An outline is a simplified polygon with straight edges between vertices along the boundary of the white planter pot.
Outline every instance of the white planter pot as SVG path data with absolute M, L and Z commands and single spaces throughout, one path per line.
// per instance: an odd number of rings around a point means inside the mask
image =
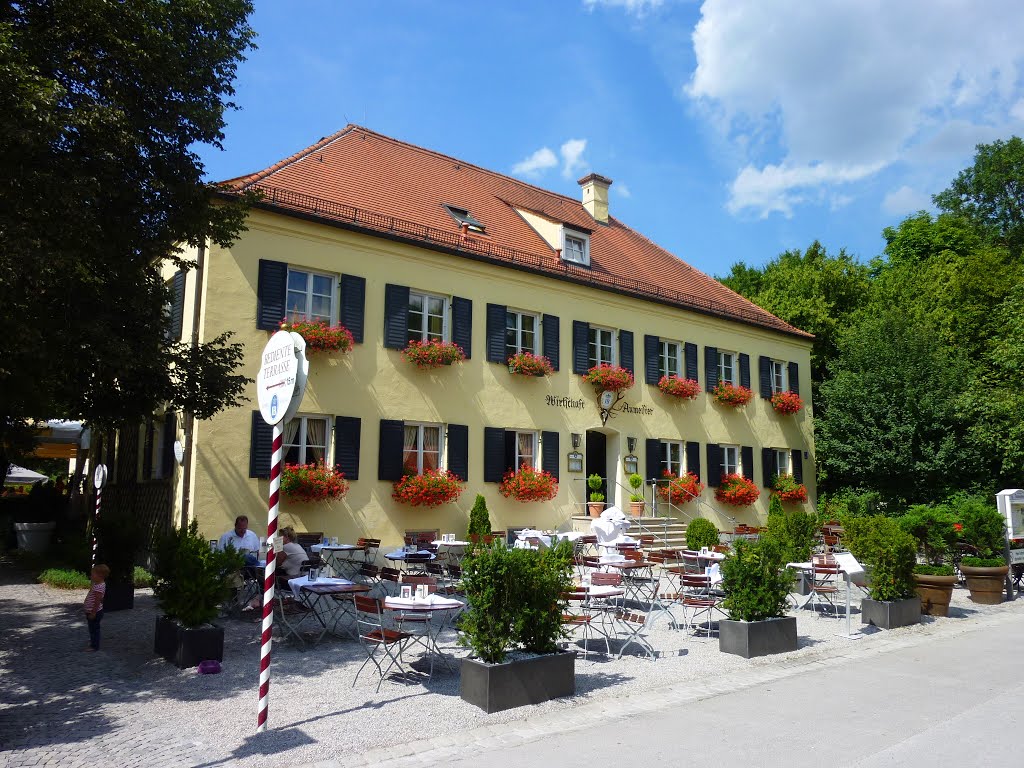
M 38 523 L 15 523 L 15 527 L 18 549 L 39 553 L 45 552 L 49 547 L 53 532 L 55 528 L 55 522 L 50 521 Z

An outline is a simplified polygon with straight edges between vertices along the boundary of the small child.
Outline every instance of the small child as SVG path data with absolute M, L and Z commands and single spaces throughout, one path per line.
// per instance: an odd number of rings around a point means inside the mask
M 103 602 L 106 586 L 105 581 L 110 572 L 109 567 L 103 564 L 98 564 L 91 569 L 91 587 L 88 593 L 83 606 L 87 621 L 90 639 L 89 647 L 83 650 L 94 652 L 99 650 L 100 642 L 100 624 L 103 614 Z

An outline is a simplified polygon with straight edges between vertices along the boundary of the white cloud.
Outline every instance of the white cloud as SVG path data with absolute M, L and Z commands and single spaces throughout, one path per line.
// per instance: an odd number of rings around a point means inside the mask
M 923 209 L 931 208 L 931 197 L 927 194 L 913 189 L 906 184 L 886 194 L 882 204 L 882 209 L 888 214 L 895 216 L 903 216 L 907 214 L 911 214 Z
M 552 150 L 547 147 L 542 147 L 523 160 L 517 163 L 513 167 L 513 173 L 534 177 L 541 175 L 542 172 L 558 165 L 558 159 Z
M 956 133 L 965 137 L 1019 130 L 1024 110 L 1019 82 L 1024 32 L 1024 6 L 1017 0 L 991 0 L 980 13 L 975 0 L 858 0 L 816 0 L 705 0 L 692 36 L 697 65 L 684 92 L 740 154 L 742 167 L 731 186 L 730 211 L 751 209 L 763 216 L 776 212 L 789 216 L 796 204 L 836 199 L 834 185 L 853 184 L 914 155 L 916 149 L 932 145 L 951 123 L 963 123 Z M 958 144 L 944 156 L 969 157 L 974 146 Z
M 567 178 L 571 178 L 577 171 L 582 170 L 585 166 L 582 156 L 587 144 L 587 139 L 568 139 L 560 148 L 563 164 L 562 171 L 562 175 Z
M 583 5 L 590 11 L 599 6 L 613 8 L 622 8 L 629 14 L 642 17 L 649 11 L 657 8 L 663 4 L 664 0 L 583 0 Z
M 625 183 L 621 182 L 616 182 L 611 189 L 615 191 L 619 196 L 626 198 L 631 198 L 631 190 Z

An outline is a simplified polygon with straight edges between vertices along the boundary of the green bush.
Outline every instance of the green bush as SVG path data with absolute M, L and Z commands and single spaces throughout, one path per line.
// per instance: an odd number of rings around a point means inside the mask
M 90 577 L 79 571 L 54 568 L 49 568 L 41 572 L 37 580 L 42 583 L 54 588 L 71 590 L 74 589 L 88 589 L 91 584 Z
M 784 566 L 785 561 L 781 548 L 771 538 L 752 542 L 737 540 L 734 553 L 726 557 L 721 566 L 723 578 L 723 589 L 726 595 L 723 606 L 728 612 L 731 619 L 739 621 L 759 621 L 784 616 L 787 610 L 789 590 L 794 578 Z
M 915 592 L 913 574 L 916 563 L 917 544 L 915 539 L 905 531 L 896 519 L 878 515 L 869 517 L 849 517 L 843 520 L 844 542 L 858 560 L 873 566 L 870 587 L 871 599 L 888 602 L 914 597 Z
M 985 558 L 972 556 L 962 557 L 961 565 L 969 567 L 980 568 L 992 568 L 1003 567 L 1007 565 L 1006 560 L 1001 557 L 989 557 Z
M 777 496 L 773 495 L 770 500 L 766 530 L 761 538 L 772 540 L 779 548 L 784 562 L 805 562 L 809 560 L 817 525 L 815 516 L 800 508 L 785 510 Z
M 599 491 L 601 490 L 603 483 L 603 478 L 599 475 L 595 474 L 591 474 L 587 480 L 588 487 L 592 490 L 588 497 L 591 502 L 603 502 L 605 499 L 605 495 Z
M 1005 545 L 1006 525 L 1005 520 L 994 507 L 977 497 L 959 499 L 957 512 L 962 526 L 962 538 L 976 548 L 980 557 L 986 559 L 1002 557 Z
M 467 533 L 467 540 L 471 541 L 474 535 L 481 537 L 489 535 L 492 529 L 485 499 L 483 495 L 478 494 L 470 513 L 469 523 Z
M 917 564 L 914 569 L 915 574 L 930 576 L 951 576 L 955 575 L 955 571 L 952 565 L 937 565 Z
M 557 642 L 563 635 L 562 627 L 563 593 L 571 587 L 572 545 L 566 541 L 547 550 L 510 549 L 501 544 L 478 549 L 464 559 L 462 565 L 462 584 L 471 608 L 461 618 L 459 626 L 463 634 L 461 642 L 470 647 L 477 657 L 488 663 L 501 663 L 509 651 L 518 647 L 537 653 L 549 653 L 557 650 Z
M 901 527 L 913 537 L 926 562 L 931 565 L 941 565 L 949 559 L 953 547 L 958 539 L 958 534 L 954 526 L 956 520 L 945 506 L 913 505 L 902 517 L 898 518 Z
M 149 572 L 140 566 L 135 566 L 133 574 L 133 586 L 136 588 L 147 588 L 153 586 L 153 577 Z
M 219 605 L 231 595 L 227 577 L 241 569 L 244 563 L 244 556 L 230 547 L 225 550 L 212 551 L 206 539 L 199 534 L 197 521 L 193 520 L 186 532 L 177 527 L 162 538 L 157 545 L 153 589 L 159 607 L 168 618 L 174 619 L 187 628 L 197 627 L 210 622 L 218 615 Z
M 711 548 L 719 544 L 719 533 L 717 527 L 710 521 L 704 518 L 696 518 L 687 524 L 686 535 L 687 548 L 691 550 L 698 550 L 705 547 Z

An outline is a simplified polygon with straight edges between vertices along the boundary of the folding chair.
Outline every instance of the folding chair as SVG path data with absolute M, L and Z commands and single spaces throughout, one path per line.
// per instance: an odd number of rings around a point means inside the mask
M 397 666 L 400 674 L 407 683 L 411 679 L 403 664 L 402 653 L 411 636 L 409 634 L 386 627 L 383 618 L 383 603 L 377 599 L 356 595 L 353 597 L 356 613 L 357 630 L 360 642 L 367 654 L 367 658 L 356 673 L 352 686 L 354 687 L 360 674 L 367 663 L 372 662 L 377 669 L 380 678 L 376 690 L 379 691 L 384 678 L 393 667 Z M 377 658 L 378 653 L 389 660 L 388 666 L 383 668 Z
M 426 563 L 431 562 L 433 558 L 430 553 L 406 553 L 403 563 L 406 573 L 422 575 L 426 573 L 425 568 Z
M 725 615 L 721 607 L 722 596 L 713 589 L 710 576 L 702 574 L 697 574 L 684 571 L 680 576 L 680 589 L 682 593 L 682 599 L 680 603 L 683 609 L 685 625 L 688 630 L 693 629 L 697 616 L 707 615 L 707 625 L 706 634 L 709 638 L 714 629 L 714 612 Z
M 354 575 L 354 580 L 370 587 L 371 592 L 381 587 L 380 568 L 375 565 L 369 564 L 363 564 Z
M 566 603 L 566 607 L 562 614 L 563 627 L 567 630 L 570 636 L 577 634 L 582 634 L 584 654 L 584 659 L 588 658 L 589 652 L 588 641 L 593 637 L 595 616 L 589 608 L 589 595 L 585 589 L 562 593 L 562 598 Z M 606 654 L 610 655 L 610 648 L 607 634 L 602 630 L 598 630 L 605 640 L 606 648 Z
M 377 552 L 380 546 L 381 540 L 376 538 L 365 538 L 361 537 L 357 541 L 355 545 L 362 548 L 362 556 L 364 563 L 373 564 L 376 559 Z
M 440 591 L 444 594 L 449 595 L 463 595 L 464 591 L 462 585 L 462 570 L 460 565 L 450 563 L 446 566 L 448 575 L 448 584 Z
M 821 556 L 813 556 L 812 561 L 810 587 L 810 595 L 806 605 L 810 605 L 816 612 L 818 606 L 831 608 L 834 615 L 837 619 L 840 615 L 838 600 L 840 590 L 839 585 L 842 578 L 842 572 L 834 560 Z
M 379 584 L 385 596 L 389 595 L 397 595 L 399 591 L 399 583 L 403 574 L 396 569 L 388 567 L 381 567 L 379 573 Z
M 621 659 L 627 648 L 632 645 L 637 645 L 641 650 L 646 658 L 656 659 L 656 652 L 646 637 L 652 623 L 654 615 L 654 611 L 643 612 L 631 611 L 623 609 L 616 613 L 615 619 L 628 636 L 615 659 Z
M 309 608 L 301 601 L 296 599 L 287 583 L 278 582 L 275 588 L 274 599 L 275 625 L 281 633 L 280 642 L 295 638 L 303 647 L 305 643 L 299 628 L 303 621 L 311 615 Z

